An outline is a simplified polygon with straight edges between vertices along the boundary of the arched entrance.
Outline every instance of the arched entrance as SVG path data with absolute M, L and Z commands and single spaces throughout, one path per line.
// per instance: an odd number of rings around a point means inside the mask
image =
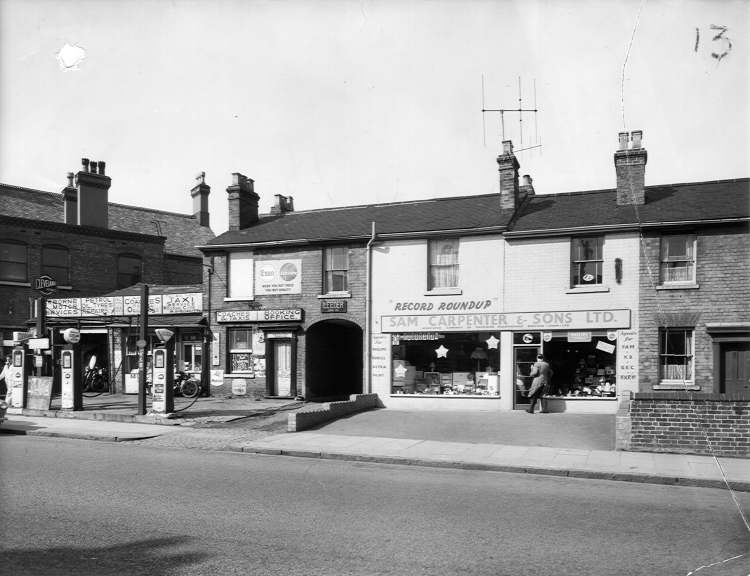
M 363 369 L 363 331 L 358 325 L 346 320 L 334 319 L 319 322 L 309 327 L 306 333 L 306 360 L 305 364 L 306 380 L 306 400 L 327 401 L 347 399 L 350 394 L 362 393 Z

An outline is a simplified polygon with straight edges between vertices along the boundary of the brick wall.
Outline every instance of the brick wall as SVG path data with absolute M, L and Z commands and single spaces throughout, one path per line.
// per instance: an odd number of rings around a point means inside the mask
M 323 246 L 297 248 L 268 248 L 252 250 L 256 265 L 259 260 L 275 260 L 300 259 L 302 264 L 301 294 L 280 295 L 256 295 L 253 300 L 226 301 L 228 282 L 227 266 L 229 259 L 226 253 L 209 252 L 204 262 L 208 264 L 213 254 L 214 272 L 211 279 L 211 330 L 220 335 L 219 366 L 212 366 L 213 369 L 223 369 L 228 376 L 227 329 L 235 327 L 262 327 L 264 323 L 252 323 L 218 324 L 215 320 L 217 311 L 228 310 L 282 309 L 299 308 L 303 309 L 303 320 L 296 332 L 297 342 L 296 364 L 297 368 L 297 394 L 304 397 L 306 389 L 305 363 L 306 359 L 306 334 L 309 327 L 320 321 L 346 320 L 359 326 L 364 332 L 366 299 L 366 247 L 352 244 L 349 248 L 349 264 L 348 281 L 351 298 L 346 298 L 347 313 L 322 313 L 320 296 L 323 291 Z M 266 379 L 257 377 L 246 379 L 248 395 L 266 395 Z M 212 386 L 211 393 L 215 395 L 226 395 L 232 392 L 232 378 L 225 378 L 224 386 Z M 208 293 L 208 274 L 204 273 L 204 298 Z M 363 339 L 363 355 L 365 349 Z
M 673 392 L 636 393 L 630 403 L 629 420 L 630 433 L 629 442 L 623 443 L 618 442 L 618 448 L 639 451 L 708 454 L 737 457 L 750 457 L 750 400 L 737 396 L 713 394 L 692 394 Z
M 694 328 L 695 368 L 694 380 L 702 392 L 718 392 L 718 383 L 714 382 L 713 371 L 714 362 L 711 336 L 706 331 L 706 323 L 750 323 L 750 236 L 747 225 L 728 225 L 728 226 L 700 229 L 697 233 L 696 262 L 696 287 L 680 289 L 659 289 L 660 235 L 651 233 L 644 236 L 640 270 L 640 324 L 639 337 L 640 359 L 640 391 L 646 392 L 659 383 L 659 325 L 665 323 L 673 327 Z

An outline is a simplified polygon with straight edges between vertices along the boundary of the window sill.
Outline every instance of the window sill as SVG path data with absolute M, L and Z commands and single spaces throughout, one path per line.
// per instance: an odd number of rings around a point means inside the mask
M 391 393 L 390 398 L 434 398 L 457 399 L 477 399 L 498 400 L 502 397 L 498 395 L 480 395 L 458 394 L 430 394 L 408 393 Z
M 246 373 L 241 373 L 237 372 L 239 373 L 233 373 L 225 374 L 224 377 L 227 378 L 241 378 L 245 379 L 250 378 L 255 378 L 255 374 L 250 372 Z
M 663 390 L 686 391 L 684 390 L 693 391 L 697 391 L 701 390 L 701 386 L 690 383 L 686 383 L 676 382 L 672 383 L 668 382 L 664 382 L 658 385 L 653 385 L 651 388 L 656 391 Z
M 323 294 L 317 296 L 318 299 L 338 299 L 351 298 L 351 292 L 347 291 L 342 291 L 340 292 L 331 292 Z
M 26 282 L 20 282 L 8 281 L 0 280 L 0 285 L 15 286 L 30 287 L 32 283 Z
M 697 283 L 689 282 L 685 282 L 683 283 L 675 283 L 663 284 L 656 286 L 656 290 L 668 290 L 691 289 L 699 289 L 699 285 Z
M 591 293 L 605 293 L 610 291 L 610 288 L 608 286 L 600 285 L 594 285 L 592 286 L 580 286 L 572 288 L 566 290 L 566 294 Z
M 436 288 L 424 292 L 424 296 L 437 296 L 458 295 L 462 295 L 463 291 L 459 288 Z
M 233 302 L 250 301 L 254 301 L 254 297 L 249 296 L 247 297 L 234 298 L 232 297 L 225 297 L 224 300 L 226 302 Z

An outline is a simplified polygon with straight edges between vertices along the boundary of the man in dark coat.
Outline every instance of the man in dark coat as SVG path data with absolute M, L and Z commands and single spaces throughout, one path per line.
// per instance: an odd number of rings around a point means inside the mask
M 530 374 L 533 378 L 531 386 L 528 392 L 528 396 L 530 400 L 530 405 L 526 412 L 533 414 L 535 405 L 538 399 L 540 406 L 540 412 L 546 412 L 544 399 L 541 397 L 548 392 L 553 374 L 553 370 L 545 360 L 543 354 L 537 355 L 537 361 L 531 368 Z

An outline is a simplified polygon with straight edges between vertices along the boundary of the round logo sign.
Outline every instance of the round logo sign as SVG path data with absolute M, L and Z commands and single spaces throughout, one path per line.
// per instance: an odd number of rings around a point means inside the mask
M 281 266 L 279 274 L 281 278 L 285 281 L 289 282 L 295 279 L 298 273 L 296 265 L 292 263 L 288 262 Z
M 63 331 L 63 337 L 65 341 L 72 344 L 77 344 L 80 340 L 80 331 L 75 328 L 69 328 Z
M 534 338 L 532 334 L 526 333 L 528 334 L 524 334 L 522 338 L 523 342 L 527 344 L 532 343 Z
M 35 290 L 39 291 L 43 295 L 50 295 L 55 292 L 57 287 L 57 283 L 54 279 L 47 275 L 42 275 L 34 280 L 34 286 Z
M 586 282 L 590 282 L 594 280 L 594 276 L 592 274 L 588 273 L 584 275 L 583 276 L 583 280 Z

